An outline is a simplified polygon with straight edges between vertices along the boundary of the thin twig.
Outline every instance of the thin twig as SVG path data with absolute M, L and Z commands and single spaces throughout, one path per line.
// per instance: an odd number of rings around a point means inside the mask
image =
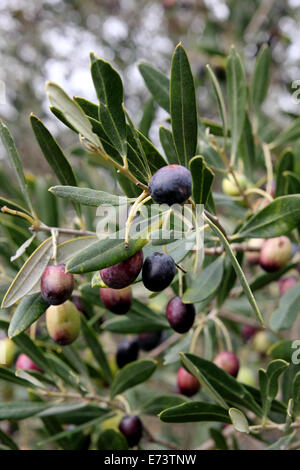
M 59 233 L 71 235 L 84 236 L 97 236 L 96 232 L 82 230 L 70 229 L 68 228 L 50 227 L 46 225 L 42 225 L 36 226 L 32 225 L 29 229 L 30 231 L 35 232 L 50 232 L 50 233 L 54 230 L 55 230 Z
M 238 252 L 257 252 L 261 250 L 261 247 L 258 247 L 250 246 L 246 243 L 233 243 L 230 245 L 232 250 Z M 205 248 L 204 250 L 205 254 L 210 255 L 219 255 L 223 254 L 225 250 L 224 246 L 220 246 L 216 247 L 210 248 Z
M 165 441 L 153 436 L 148 429 L 144 427 L 144 431 L 149 441 L 153 443 L 156 443 L 163 446 L 173 450 L 180 450 L 180 448 L 174 444 L 167 441 Z
M 23 212 L 11 209 L 6 206 L 4 206 L 1 208 L 1 212 L 20 217 L 26 220 L 30 223 L 32 224 L 34 223 L 34 219 L 30 216 L 27 214 L 23 213 Z
M 239 324 L 246 325 L 255 327 L 259 329 L 259 325 L 256 319 L 244 316 L 244 315 L 237 314 L 235 313 L 222 310 L 222 311 L 219 312 L 219 316 Z
M 99 396 L 94 394 L 87 394 L 83 396 L 79 394 L 72 393 L 66 392 L 54 392 L 46 390 L 40 390 L 39 389 L 38 394 L 45 396 L 56 398 L 61 398 L 66 400 L 91 401 L 96 401 L 100 403 L 100 404 L 104 404 L 110 406 L 110 407 L 119 409 L 123 411 L 124 411 L 124 406 L 122 406 L 104 397 Z M 36 389 L 34 392 L 37 393 Z

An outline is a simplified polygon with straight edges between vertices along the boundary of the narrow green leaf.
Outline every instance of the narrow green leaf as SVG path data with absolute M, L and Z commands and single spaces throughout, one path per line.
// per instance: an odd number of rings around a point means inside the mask
M 260 49 L 256 59 L 255 67 L 251 82 L 250 89 L 251 96 L 253 107 L 256 113 L 260 110 L 261 106 L 264 101 L 266 97 L 269 85 L 270 72 L 271 58 L 271 53 L 269 48 L 265 43 Z
M 289 127 L 285 129 L 276 137 L 274 141 L 269 144 L 270 149 L 272 150 L 278 147 L 280 147 L 286 144 L 289 144 L 300 137 L 300 118 L 296 118 L 293 122 Z
M 31 358 L 36 365 L 43 371 L 51 371 L 51 366 L 41 348 L 35 344 L 31 338 L 25 333 L 21 333 L 13 339 L 14 343 L 19 347 L 21 351 Z
M 249 301 L 249 302 L 258 318 L 261 324 L 264 326 L 264 322 L 254 296 L 250 288 L 246 278 L 242 269 L 237 259 L 234 254 L 228 241 L 224 235 L 221 231 L 209 218 L 205 217 L 207 222 L 218 237 L 221 241 L 230 259 L 238 277 L 243 288 L 245 294 Z
M 208 138 L 206 134 L 206 128 L 202 122 L 199 122 L 199 133 L 198 150 L 199 154 L 204 156 L 207 165 L 214 170 L 221 171 L 225 169 L 224 161 L 219 153 L 215 149 L 212 145 Z
M 182 404 L 165 410 L 159 414 L 160 421 L 171 423 L 203 422 L 213 422 L 230 423 L 230 419 L 226 410 L 220 406 L 213 404 L 206 403 L 193 401 L 193 402 L 184 403 Z
M 23 370 L 17 369 L 15 375 L 16 373 L 16 376 L 27 381 L 28 381 L 28 386 L 30 384 L 41 389 L 46 389 L 46 384 L 39 380 L 34 374 L 34 372 L 29 372 L 25 370 Z M 39 375 L 42 376 L 42 374 Z
M 57 142 L 39 118 L 31 114 L 30 119 L 35 136 L 46 159 L 52 169 L 60 182 L 62 185 L 78 186 L 76 180 L 72 167 Z M 74 206 L 79 216 L 81 215 L 80 205 L 76 204 Z
M 212 397 L 220 406 L 228 410 L 229 407 L 217 390 L 213 386 L 211 383 L 198 367 L 196 366 L 192 355 L 187 355 L 183 353 L 180 353 L 180 358 L 183 364 L 193 376 L 197 378 L 202 386 Z
M 161 144 L 163 148 L 169 164 L 179 164 L 180 162 L 179 158 L 178 157 L 174 143 L 172 132 L 168 129 L 162 126 L 160 126 L 159 131 L 159 135 Z
M 143 150 L 147 158 L 151 172 L 154 173 L 160 168 L 166 165 L 167 165 L 167 163 L 163 156 L 159 153 L 155 146 L 141 133 L 137 131 L 138 136 L 140 140 Z
M 290 195 L 277 198 L 260 211 L 252 216 L 241 229 L 237 236 L 237 237 L 248 238 L 268 238 L 277 237 L 289 233 L 300 224 L 300 195 Z
M 225 438 L 220 430 L 213 428 L 212 427 L 209 431 L 211 438 L 214 440 L 215 444 L 215 448 L 218 450 L 229 450 L 226 439 Z
M 168 112 L 170 108 L 169 93 L 170 82 L 168 78 L 161 72 L 150 65 L 146 63 L 139 63 L 138 66 L 140 72 L 148 88 L 156 102 L 164 109 Z
M 6 419 L 21 420 L 36 415 L 47 408 L 52 405 L 44 403 L 35 403 L 23 401 L 23 402 L 14 401 L 12 402 L 0 402 L 0 420 L 8 420 Z
M 107 359 L 100 342 L 98 339 L 94 329 L 90 327 L 88 323 L 84 317 L 82 317 L 81 322 L 82 328 L 82 332 L 87 343 L 94 357 L 98 363 L 101 369 L 102 374 L 110 384 L 112 380 L 112 373 Z
M 157 415 L 167 408 L 173 407 L 179 405 L 188 401 L 186 397 L 179 395 L 160 395 L 153 398 L 144 403 L 140 410 L 141 414 L 153 415 Z
M 155 105 L 154 101 L 151 97 L 145 104 L 144 106 L 143 113 L 139 126 L 139 130 L 144 136 L 148 138 L 149 132 L 155 116 Z
M 220 256 L 215 261 L 210 264 L 204 269 L 201 272 L 192 282 L 191 284 L 185 292 L 182 299 L 184 303 L 195 303 L 200 302 L 210 297 L 217 292 L 219 286 L 223 276 L 224 262 L 224 257 Z
M 145 359 L 132 362 L 128 364 L 120 370 L 114 379 L 111 388 L 111 397 L 113 398 L 117 395 L 122 393 L 127 390 L 147 380 L 154 372 L 157 366 L 156 362 L 152 360 Z
M 277 174 L 276 182 L 276 186 L 275 197 L 278 198 L 279 196 L 288 195 L 288 189 L 287 180 L 285 176 L 284 177 L 284 172 L 289 171 L 293 171 L 294 167 L 294 162 L 295 156 L 291 149 L 286 149 L 280 156 L 279 162 L 278 162 L 276 174 Z
M 66 268 L 68 272 L 75 273 L 82 273 L 96 271 L 111 266 L 129 258 L 142 248 L 147 243 L 147 239 L 135 239 L 130 240 L 129 245 L 126 249 L 124 239 L 116 239 L 106 238 L 106 239 L 98 241 L 80 252 L 72 258 L 67 264 Z
M 32 204 L 30 196 L 28 192 L 27 184 L 25 178 L 21 162 L 20 157 L 10 132 L 6 125 L 0 120 L 0 137 L 5 148 L 7 152 L 8 157 L 12 167 L 16 175 L 18 182 L 28 206 L 32 213 L 34 213 Z
M 90 122 L 88 118 L 84 113 L 79 105 L 68 96 L 59 86 L 52 82 L 48 82 L 46 86 L 47 90 L 48 97 L 51 104 L 54 108 L 57 108 L 67 122 L 80 134 L 94 145 L 97 147 L 100 146 L 100 141 L 96 134 L 92 131 L 92 127 Z
M 49 437 L 39 442 L 38 445 L 42 447 L 51 442 L 54 442 L 59 440 L 63 438 L 71 436 L 86 429 L 91 428 L 92 428 L 98 424 L 105 419 L 107 419 L 115 415 L 112 413 L 108 413 L 101 417 L 98 417 L 82 424 L 71 429 L 66 430 L 53 435 L 53 434 Z
M 80 376 L 65 362 L 60 358 L 54 355 L 49 353 L 44 355 L 45 356 L 52 372 L 57 376 L 66 384 L 78 390 L 82 393 L 86 393 L 86 387 L 82 384 Z
M 204 173 L 203 169 L 205 164 L 204 161 L 204 157 L 200 156 L 195 156 L 190 160 L 189 164 L 189 168 L 191 172 L 192 176 L 193 184 L 193 194 L 192 192 L 193 199 L 196 204 L 200 204 L 202 203 L 203 195 L 203 187 Z
M 300 371 L 298 371 L 295 375 L 292 382 L 291 391 L 291 396 L 293 400 L 294 404 L 294 412 L 296 416 L 299 416 L 300 410 Z
M 62 432 L 62 427 L 60 423 L 56 417 L 54 416 L 50 416 L 52 417 L 48 417 L 40 418 L 42 422 L 47 433 L 51 436 L 60 432 Z M 57 441 L 60 447 L 65 450 L 70 450 L 74 449 L 74 446 L 70 439 L 66 438 L 63 438 Z M 30 400 L 37 403 L 45 403 L 43 399 L 39 396 L 32 393 L 30 395 Z
M 236 272 L 230 260 L 226 259 L 224 265 L 224 270 L 223 277 L 218 289 L 217 296 L 217 303 L 219 307 L 224 303 L 228 296 L 231 290 L 234 286 L 237 278 Z M 240 265 L 242 265 L 243 256 L 243 252 L 239 252 L 241 253 L 237 253 L 237 260 Z M 250 283 L 250 288 L 252 288 Z
M 96 104 L 89 101 L 84 98 L 75 96 L 74 99 L 82 109 L 86 115 L 96 120 L 100 119 L 99 118 L 99 106 Z
M 126 334 L 136 334 L 150 332 L 162 331 L 169 328 L 169 324 L 164 315 L 155 312 L 146 305 L 134 298 L 130 311 L 125 315 L 106 321 L 103 326 L 104 329 L 115 333 Z
M 123 87 L 121 78 L 117 72 L 108 62 L 98 58 L 92 53 L 90 54 L 91 62 L 91 69 L 92 77 L 96 91 L 100 104 L 100 111 L 99 115 L 101 123 L 105 132 L 109 137 L 109 138 L 124 159 L 126 155 L 126 126 L 125 115 L 122 106 L 124 97 L 123 96 Z
M 280 340 L 274 344 L 268 349 L 267 354 L 274 359 L 282 359 L 288 362 L 292 362 L 292 356 L 294 352 L 294 350 L 293 346 L 294 340 Z
M 105 322 L 103 326 L 105 330 L 115 333 L 124 334 L 136 334 L 161 331 L 169 329 L 169 325 L 162 316 L 156 315 L 152 319 L 139 314 L 135 312 L 130 311 L 124 317 L 120 318 L 114 318 Z
M 80 188 L 72 186 L 54 186 L 49 189 L 50 192 L 59 197 L 70 200 L 74 202 L 85 205 L 89 206 L 98 207 L 101 205 L 105 205 L 118 206 L 125 204 L 129 204 L 135 201 L 135 198 L 129 199 L 123 196 L 117 196 L 113 194 L 107 193 L 103 191 L 94 190 L 89 188 Z
M 3 442 L 1 443 L 9 448 L 9 449 L 14 450 L 19 450 L 19 448 L 17 444 L 10 435 L 0 428 L 0 442 Z
M 278 331 L 286 330 L 292 327 L 298 316 L 300 309 L 300 298 L 299 283 L 298 283 L 286 292 L 280 299 L 279 306 L 273 313 L 270 322 L 270 326 L 273 330 Z
M 0 366 L 0 380 L 4 380 L 4 381 L 12 383 L 28 388 L 30 385 L 30 383 L 28 381 L 21 378 L 17 377 L 13 371 L 5 367 Z
M 42 411 L 38 414 L 39 417 L 58 416 L 62 414 L 66 414 L 71 413 L 75 411 L 82 410 L 82 409 L 87 407 L 87 405 L 83 403 L 77 403 L 79 402 L 72 403 L 68 402 L 70 403 L 51 403 L 51 406 Z
M 27 214 L 30 215 L 30 212 L 26 209 L 15 202 L 5 198 L 5 197 L 0 196 L 0 207 L 1 207 L 5 206 L 11 209 L 19 211 Z M 2 189 L 4 189 L 3 187 Z
M 210 168 L 205 164 L 204 157 L 200 156 L 195 156 L 190 160 L 189 165 L 192 176 L 193 182 L 193 199 L 195 203 L 200 204 L 206 204 L 207 201 L 211 192 L 211 188 L 214 178 L 214 174 Z
M 42 297 L 40 293 L 39 293 L 28 296 L 25 296 L 18 305 L 15 311 L 11 320 L 8 332 L 8 336 L 12 338 L 16 336 L 26 330 L 33 323 L 45 312 L 49 305 Z
M 247 89 L 246 80 L 241 60 L 239 55 L 236 51 L 234 47 L 232 47 L 231 52 L 228 58 L 226 66 L 227 86 L 227 95 L 231 128 L 231 163 L 234 164 L 236 156 L 238 145 L 244 125 L 245 113 L 247 101 Z
M 115 147 L 108 136 L 106 134 L 102 125 L 98 119 L 97 120 L 92 118 L 93 117 L 89 117 L 89 120 L 92 126 L 92 129 L 94 133 L 98 136 L 105 151 L 110 157 L 118 163 L 122 165 L 123 163 L 123 159 L 119 152 Z M 101 160 L 102 165 L 110 166 L 110 164 L 103 159 Z M 95 162 L 96 162 L 100 164 L 99 156 L 96 156 L 96 158 Z
M 277 280 L 281 277 L 287 272 L 297 267 L 298 263 L 288 263 L 285 267 L 278 271 L 271 273 L 265 273 L 256 275 L 249 283 L 252 292 L 261 289 L 272 282 L 276 281 Z
M 256 151 L 253 133 L 251 123 L 247 111 L 245 115 L 244 125 L 241 138 L 239 144 L 238 151 L 241 158 L 244 164 L 245 171 L 245 175 L 250 179 L 252 179 L 253 172 L 255 171 L 256 165 Z
M 70 260 L 67 264 L 67 272 L 80 273 L 96 271 L 113 265 L 119 262 L 127 259 L 132 256 L 138 251 L 144 247 L 148 242 L 149 233 L 159 227 L 161 223 L 161 215 L 160 213 L 148 219 L 144 219 L 140 222 L 131 225 L 131 232 L 135 235 L 130 239 L 128 247 L 125 246 L 125 230 L 123 229 L 102 240 L 96 242 L 87 248 L 81 251 Z
M 222 399 L 231 404 L 243 407 L 254 412 L 258 416 L 262 416 L 262 411 L 257 401 L 247 389 L 246 387 L 212 362 L 200 357 L 189 353 L 184 356 L 193 364 L 195 372 L 197 369 L 200 373 L 210 385 L 222 398 Z M 257 397 L 260 398 L 259 392 Z M 195 373 L 192 373 L 198 378 Z
M 288 366 L 289 364 L 281 359 L 278 359 L 271 362 L 268 366 L 266 372 L 262 369 L 259 370 L 259 381 L 261 392 L 261 396 L 263 408 L 264 416 L 266 417 L 270 410 L 272 402 L 275 398 L 278 392 L 278 380 L 280 376 Z
M 220 114 L 223 125 L 223 133 L 224 137 L 226 137 L 228 132 L 227 113 L 225 105 L 224 97 L 223 96 L 222 91 L 217 78 L 210 66 L 211 65 L 206 65 L 211 80 L 213 85 L 216 96 Z
M 79 237 L 74 239 L 68 240 L 62 243 L 57 246 L 57 264 L 65 264 L 75 254 L 93 244 L 97 240 L 97 236 L 85 236 L 83 237 Z
M 2 302 L 1 308 L 5 308 L 9 307 L 15 303 L 21 298 L 30 292 L 30 291 L 37 283 L 40 279 L 50 259 L 52 252 L 52 238 L 50 237 L 41 244 L 27 260 L 11 284 Z
M 187 166 L 189 161 L 196 154 L 197 140 L 197 114 L 195 90 L 194 81 L 189 62 L 186 53 L 181 44 L 176 47 L 173 55 L 171 69 L 170 94 L 170 106 L 173 135 L 175 145 L 179 160 L 183 166 Z

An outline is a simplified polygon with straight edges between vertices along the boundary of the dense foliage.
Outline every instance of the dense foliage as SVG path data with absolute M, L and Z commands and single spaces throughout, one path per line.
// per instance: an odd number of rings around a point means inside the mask
M 298 118 L 285 130 L 264 115 L 262 106 L 267 94 L 270 69 L 270 50 L 265 44 L 261 48 L 251 77 L 246 77 L 240 56 L 233 46 L 226 63 L 226 85 L 220 84 L 211 67 L 207 68 L 222 123 L 198 117 L 194 80 L 185 50 L 180 43 L 173 52 L 170 79 L 150 64 L 139 63 L 139 70 L 153 98 L 147 103 L 138 129 L 123 104 L 123 84 L 117 71 L 107 62 L 91 54 L 91 73 L 99 103 L 93 103 L 81 97 L 70 98 L 56 83 L 46 83 L 52 113 L 80 139 L 75 154 L 85 163 L 83 171 L 76 174 L 63 150 L 39 118 L 31 114 L 30 121 L 38 144 L 60 185 L 53 186 L 44 179 L 30 180 L 25 177 L 18 152 L 8 128 L 1 122 L 0 135 L 18 183 L 9 182 L 7 198 L 1 197 L 1 285 L 2 305 L 0 327 L 4 334 L 0 346 L 6 364 L 0 367 L 0 379 L 6 386 L 0 406 L 0 419 L 7 424 L 0 429 L 1 448 L 54 445 L 63 449 L 123 449 L 137 445 L 143 448 L 239 448 L 244 434 L 249 436 L 248 446 L 261 445 L 268 448 L 285 448 L 297 444 L 300 370 L 295 357 L 296 323 L 300 293 L 298 287 L 298 254 L 300 211 L 299 146 L 300 130 Z M 108 234 L 99 238 L 94 230 L 94 220 L 109 206 L 121 210 L 130 205 L 125 221 L 115 228 L 108 217 Z M 162 152 L 150 142 L 148 135 L 157 105 L 169 114 L 159 129 Z M 171 203 L 181 204 L 190 211 L 192 223 L 178 215 Z M 23 444 L 22 425 L 32 419 L 34 434 Z M 106 168 L 107 182 L 97 180 L 97 167 Z M 185 423 L 184 436 L 180 426 L 165 423 Z M 280 296 L 274 287 L 279 279 Z

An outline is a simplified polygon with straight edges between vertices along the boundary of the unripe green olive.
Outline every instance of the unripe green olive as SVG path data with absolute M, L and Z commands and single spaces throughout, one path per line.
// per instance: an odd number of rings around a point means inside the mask
M 260 253 L 260 264 L 263 269 L 268 272 L 274 272 L 279 270 L 283 268 L 288 262 L 291 258 L 292 252 L 292 246 L 290 241 L 288 237 L 284 236 L 267 239 L 262 246 Z
M 51 305 L 46 312 L 46 323 L 48 332 L 53 341 L 61 345 L 66 345 L 70 344 L 78 337 L 80 330 L 80 313 L 73 303 L 71 301 L 67 301 L 62 304 L 57 306 Z
M 255 351 L 263 355 L 266 354 L 272 343 L 271 339 L 268 333 L 264 331 L 258 331 L 254 337 L 253 342 L 253 347 Z
M 222 188 L 224 193 L 230 196 L 239 196 L 240 194 L 240 190 L 236 183 L 236 182 L 232 175 L 231 174 L 222 180 Z M 244 175 L 240 174 L 236 174 L 236 178 L 239 185 L 242 190 L 246 190 L 249 184 L 247 179 Z
M 252 386 L 254 387 L 256 384 L 255 377 L 253 371 L 248 367 L 242 366 L 244 367 L 241 367 L 238 373 L 237 378 L 238 381 L 247 385 Z
M 260 257 L 260 250 L 258 251 L 246 251 L 245 254 L 247 260 L 249 264 L 253 265 L 257 265 L 259 263 Z M 253 238 L 248 241 L 248 246 L 252 248 L 257 248 L 261 249 L 261 248 L 265 241 L 265 239 L 261 238 Z
M 13 362 L 16 349 L 15 343 L 11 340 L 6 337 L 0 340 L 0 365 L 3 366 L 7 366 L 7 367 L 11 366 Z

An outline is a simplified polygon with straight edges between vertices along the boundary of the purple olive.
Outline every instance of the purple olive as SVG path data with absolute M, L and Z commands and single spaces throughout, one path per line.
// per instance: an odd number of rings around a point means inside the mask
M 80 331 L 80 313 L 75 306 L 71 301 L 67 301 L 61 305 L 55 306 L 53 305 L 48 308 L 46 312 L 46 323 L 48 332 L 53 341 L 62 346 L 72 344 L 78 336 Z
M 41 371 L 41 370 L 28 356 L 23 353 L 21 353 L 18 357 L 16 363 L 16 369 L 28 370 L 32 370 Z
M 239 369 L 239 361 L 236 355 L 235 354 L 228 351 L 222 351 L 215 357 L 214 362 L 215 364 L 222 369 L 232 376 L 235 377 L 237 376 Z
M 284 236 L 279 236 L 281 237 L 271 238 L 265 241 L 261 249 L 260 256 L 260 264 L 263 269 L 268 272 L 274 272 L 279 270 L 283 268 L 291 258 L 292 250 L 291 242 L 288 237 Z
M 137 360 L 139 352 L 139 345 L 136 339 L 132 339 L 130 340 L 126 338 L 125 337 L 119 344 L 117 348 L 116 359 L 117 364 L 120 369 L 129 363 L 134 361 Z
M 195 395 L 198 391 L 200 388 L 200 384 L 198 380 L 191 374 L 187 371 L 186 371 L 184 367 L 180 367 L 177 373 L 177 385 L 180 393 L 184 395 L 189 397 Z
M 279 291 L 279 295 L 282 296 L 289 290 L 295 286 L 298 282 L 298 279 L 294 276 L 288 276 L 281 278 L 278 282 Z
M 166 205 L 180 204 L 186 201 L 192 195 L 192 177 L 190 171 L 181 165 L 173 164 L 161 168 L 154 174 L 149 183 L 150 195 L 154 201 L 160 204 L 168 204 Z
M 149 255 L 145 260 L 143 265 L 142 276 L 143 283 L 146 288 L 151 291 L 155 292 L 159 292 L 163 290 L 170 285 L 176 273 L 176 266 L 173 259 L 170 255 L 158 252 L 154 252 Z
M 145 351 L 149 351 L 153 349 L 159 345 L 161 341 L 162 336 L 161 332 L 152 332 L 150 333 L 142 333 L 137 336 L 137 340 L 140 348 L 141 349 Z
M 65 272 L 65 265 L 61 264 L 59 265 L 51 265 L 46 268 L 42 276 L 41 281 L 41 294 L 45 301 L 52 305 L 59 305 L 63 303 L 70 298 L 71 295 L 74 288 L 74 279 L 73 274 Z
M 143 253 L 141 249 L 131 257 L 112 266 L 100 270 L 100 274 L 101 278 L 106 285 L 107 286 L 114 289 L 121 289 L 126 287 L 133 283 L 137 277 L 139 273 L 142 268 L 143 262 Z
M 193 304 L 184 304 L 179 297 L 173 297 L 169 302 L 166 309 L 166 316 L 168 320 L 171 327 L 177 332 L 183 334 L 190 330 L 194 322 L 195 316 L 195 309 Z
M 122 434 L 126 437 L 129 447 L 133 447 L 137 445 L 140 441 L 142 437 L 143 431 L 143 426 L 141 421 L 139 417 L 134 415 L 131 416 L 127 415 L 122 418 L 122 419 L 119 425 L 119 429 Z
M 130 286 L 122 289 L 100 288 L 100 297 L 105 307 L 113 313 L 121 315 L 126 314 L 129 310 L 131 306 L 132 302 L 132 291 Z

